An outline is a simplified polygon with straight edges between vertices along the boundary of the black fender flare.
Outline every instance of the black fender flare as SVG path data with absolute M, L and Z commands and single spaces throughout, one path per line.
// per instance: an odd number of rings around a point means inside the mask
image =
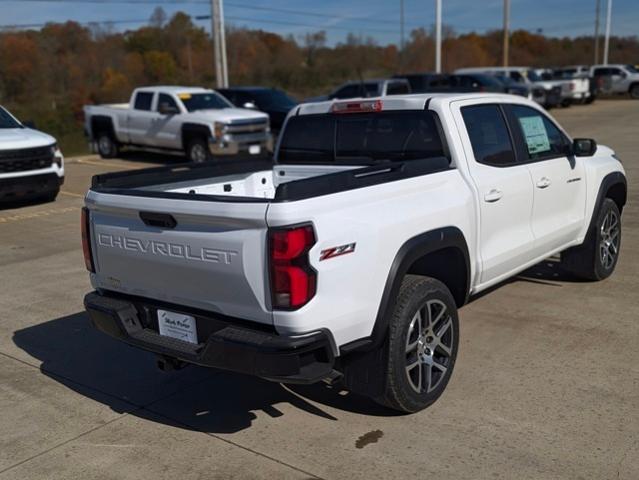
M 97 134 L 104 131 L 108 132 L 111 136 L 114 141 L 118 141 L 115 131 L 113 119 L 109 116 L 105 115 L 98 115 L 91 117 L 90 123 L 91 127 L 90 138 L 93 140 L 97 140 Z
M 451 247 L 459 249 L 464 257 L 466 269 L 466 282 L 463 298 L 456 298 L 459 307 L 467 301 L 470 290 L 471 272 L 469 250 L 464 236 L 459 228 L 450 226 L 425 232 L 409 239 L 401 246 L 392 263 L 385 285 L 372 332 L 370 337 L 359 339 L 342 346 L 340 350 L 343 355 L 356 351 L 368 351 L 373 350 L 381 346 L 385 340 L 388 329 L 388 321 L 390 313 L 393 309 L 403 278 L 415 261 L 424 256 Z
M 188 123 L 184 123 L 181 128 L 181 133 L 182 147 L 185 151 L 187 147 L 188 140 L 194 137 L 203 137 L 208 140 L 212 135 L 210 128 L 204 125 L 200 124 Z
M 621 200 L 621 208 L 626 204 L 627 196 L 627 180 L 623 173 L 619 172 L 613 172 L 606 175 L 603 179 L 599 187 L 594 207 L 591 213 L 591 217 L 586 236 L 588 236 L 595 226 L 597 214 L 604 200 L 606 193 L 614 186 L 619 184 L 623 185 L 623 190 L 624 194 Z

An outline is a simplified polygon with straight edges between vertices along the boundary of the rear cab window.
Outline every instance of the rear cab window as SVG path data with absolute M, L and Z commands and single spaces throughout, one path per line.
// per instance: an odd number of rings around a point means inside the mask
M 137 92 L 134 103 L 134 110 L 150 111 L 151 110 L 154 94 L 153 92 Z
M 442 138 L 434 112 L 426 110 L 407 110 L 359 113 L 337 114 L 332 113 L 294 116 L 290 118 L 283 133 L 278 154 L 278 162 L 284 164 L 337 163 L 346 165 L 371 164 L 383 161 L 401 161 L 448 157 L 445 142 Z

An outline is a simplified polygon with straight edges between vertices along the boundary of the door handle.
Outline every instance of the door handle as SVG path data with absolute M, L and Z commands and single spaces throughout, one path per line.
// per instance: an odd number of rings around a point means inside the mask
M 544 189 L 550 186 L 551 185 L 551 181 L 550 179 L 546 177 L 542 177 L 536 184 L 537 188 Z
M 500 190 L 496 189 L 491 189 L 488 193 L 484 195 L 484 200 L 489 203 L 493 203 L 498 201 L 502 198 L 503 194 L 504 193 Z

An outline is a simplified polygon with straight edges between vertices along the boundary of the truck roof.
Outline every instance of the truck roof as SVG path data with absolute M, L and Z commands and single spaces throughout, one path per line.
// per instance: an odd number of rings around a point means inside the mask
M 424 110 L 427 102 L 432 101 L 440 103 L 449 103 L 459 100 L 484 99 L 489 98 L 498 101 L 516 103 L 532 103 L 521 97 L 514 96 L 509 94 L 489 93 L 422 93 L 420 94 L 411 94 L 380 97 L 374 97 L 333 100 L 311 103 L 301 104 L 298 108 L 296 114 L 301 115 L 329 113 L 334 105 L 339 105 L 356 104 L 359 102 L 368 106 L 376 104 L 378 109 L 382 111 L 397 110 Z
M 136 91 L 155 92 L 160 91 L 164 93 L 206 93 L 211 92 L 214 90 L 201 87 L 183 86 L 146 86 L 142 87 L 135 88 Z

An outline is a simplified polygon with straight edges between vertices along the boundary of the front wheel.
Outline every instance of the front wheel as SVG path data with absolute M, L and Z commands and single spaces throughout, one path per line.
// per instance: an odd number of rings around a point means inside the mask
M 403 280 L 389 326 L 389 334 L 386 344 L 387 354 L 385 386 L 384 393 L 375 401 L 390 408 L 407 413 L 416 412 L 427 407 L 436 401 L 445 389 L 453 371 L 459 343 L 459 325 L 456 304 L 448 288 L 441 282 L 433 278 L 408 275 Z
M 633 99 L 639 99 L 639 84 L 632 85 L 629 91 L 630 97 Z
M 188 143 L 187 150 L 186 154 L 189 161 L 196 163 L 203 163 L 207 161 L 211 160 L 211 155 L 209 150 L 207 141 L 203 139 L 193 139 Z
M 103 158 L 108 159 L 117 157 L 118 153 L 118 145 L 114 140 L 111 134 L 107 132 L 103 132 L 98 135 L 97 140 L 98 154 Z
M 562 253 L 562 261 L 568 269 L 577 276 L 587 280 L 598 281 L 609 277 L 613 272 L 617 264 L 621 242 L 621 215 L 617 205 L 611 198 L 605 198 L 599 211 L 593 228 L 588 234 L 583 244 L 572 248 Z

